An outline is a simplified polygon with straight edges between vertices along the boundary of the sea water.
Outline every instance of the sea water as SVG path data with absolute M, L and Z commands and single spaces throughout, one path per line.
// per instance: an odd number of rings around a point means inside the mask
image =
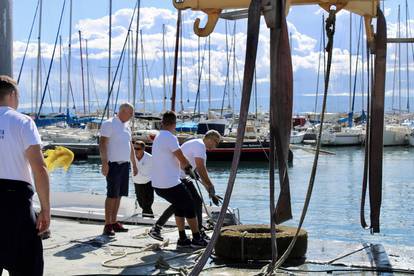
M 404 147 L 384 148 L 383 182 L 382 205 L 380 222 L 381 228 L 381 234 L 370 235 L 369 231 L 361 228 L 359 220 L 364 157 L 364 149 L 360 147 L 346 147 L 342 148 L 326 148 L 335 155 L 320 154 L 318 169 L 313 192 L 305 222 L 303 227 L 309 232 L 310 239 L 317 239 L 340 240 L 354 242 L 374 242 L 391 244 L 397 246 L 414 246 L 414 148 Z M 269 172 L 267 162 L 241 162 L 239 168 L 235 185 L 230 204 L 232 208 L 238 208 L 242 223 L 269 223 Z M 84 162 L 75 162 L 67 172 L 57 170 L 51 174 L 51 185 L 53 191 L 79 192 L 106 194 L 106 182 L 100 171 L 100 164 L 99 160 Z M 294 159 L 293 166 L 289 168 L 293 219 L 285 224 L 294 226 L 298 223 L 303 207 L 314 157 L 314 152 L 297 149 L 294 152 Z M 227 185 L 231 164 L 227 162 L 209 162 L 207 166 L 212 180 L 216 187 L 217 194 L 224 195 Z M 366 217 L 369 224 L 369 199 L 367 196 L 366 205 Z M 129 197 L 135 197 L 134 188 L 131 181 Z M 204 198 L 209 205 L 208 197 L 204 193 Z M 280 187 L 277 181 L 276 186 L 277 193 Z M 163 200 L 157 197 L 158 202 Z

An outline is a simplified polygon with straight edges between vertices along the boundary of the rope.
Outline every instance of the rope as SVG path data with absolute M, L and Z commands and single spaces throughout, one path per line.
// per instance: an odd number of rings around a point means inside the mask
M 200 259 L 189 275 L 192 276 L 198 276 L 207 262 L 212 252 L 219 235 L 231 197 L 237 174 L 237 169 L 239 164 L 241 152 L 245 131 L 252 89 L 255 65 L 259 35 L 261 11 L 261 0 L 252 0 L 250 4 L 248 20 L 248 30 L 244 74 L 244 79 L 238 127 L 236 145 L 233 157 L 232 166 L 226 192 L 223 202 L 221 210 L 210 241 Z
M 45 85 L 42 97 L 41 102 L 36 118 L 39 118 L 44 101 L 49 82 L 51 70 L 52 68 L 56 50 L 57 45 L 59 36 L 60 34 L 62 22 L 63 17 L 66 4 L 66 0 L 63 3 L 62 9 L 59 22 L 58 29 L 55 40 L 55 42 L 54 46 L 50 63 L 47 76 Z
M 38 1 L 35 11 L 34 15 L 33 20 L 29 34 L 29 36 L 26 45 L 25 51 L 23 56 L 22 63 L 20 67 L 19 74 L 17 80 L 17 84 L 18 82 L 19 84 L 22 73 L 26 58 L 28 49 L 30 42 L 32 34 L 33 28 L 34 28 L 35 22 L 37 15 L 39 7 L 40 1 Z
M 113 91 L 114 87 L 118 74 L 121 62 L 122 62 L 128 40 L 130 33 L 130 32 L 135 15 L 136 12 L 140 2 L 141 1 L 137 0 L 136 4 L 134 8 L 133 12 L 128 29 L 129 30 L 124 41 L 123 47 L 121 53 L 113 79 L 110 89 L 105 106 L 102 115 L 100 122 L 101 123 L 103 122 L 107 108 L 109 108 L 109 105 L 110 101 Z M 139 16 L 139 11 L 138 14 Z
M 104 267 L 111 268 L 125 268 L 138 266 L 143 265 L 148 265 L 148 263 L 143 263 L 145 264 L 139 263 L 132 264 L 126 265 L 110 265 L 109 263 L 122 259 L 128 256 L 141 253 L 146 251 L 150 251 L 161 250 L 169 244 L 169 240 L 167 239 L 166 241 L 160 244 L 159 243 L 155 243 L 148 246 L 140 250 L 126 253 L 124 253 L 120 256 L 104 261 L 100 264 Z
M 196 175 L 193 172 L 193 176 L 199 193 L 200 197 L 202 201 L 203 206 L 208 217 L 212 220 L 212 218 L 211 214 L 208 210 L 203 197 L 202 192 L 197 179 Z
M 323 103 L 322 107 L 321 120 L 318 136 L 316 150 L 312 169 L 310 178 L 306 197 L 299 224 L 296 233 L 284 254 L 280 258 L 272 269 L 268 270 L 266 265 L 264 268 L 258 275 L 271 275 L 278 268 L 283 264 L 290 254 L 295 244 L 305 218 L 309 205 L 314 185 L 319 157 L 319 153 L 321 145 L 321 139 L 326 107 L 327 97 L 332 60 L 333 42 L 335 30 L 336 16 L 336 10 L 330 10 L 329 15 L 326 21 L 326 30 L 328 41 L 326 48 L 326 52 L 328 52 L 327 70 L 325 77 L 325 83 Z

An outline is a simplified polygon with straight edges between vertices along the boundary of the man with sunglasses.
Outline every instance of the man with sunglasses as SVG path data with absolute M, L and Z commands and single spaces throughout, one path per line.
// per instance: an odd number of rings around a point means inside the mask
M 152 207 L 154 200 L 154 190 L 151 184 L 151 180 L 150 176 L 152 167 L 152 155 L 145 151 L 145 143 L 142 141 L 134 141 L 134 148 L 138 173 L 137 175 L 133 176 L 133 180 L 138 204 L 142 210 L 142 216 L 145 217 L 154 218 Z
M 219 144 L 222 136 L 215 130 L 209 130 L 205 135 L 203 139 L 193 139 L 186 142 L 181 145 L 181 150 L 192 166 L 196 171 L 192 175 L 200 178 L 202 183 L 208 192 L 214 203 L 218 204 L 214 186 L 209 177 L 206 167 L 206 161 L 207 159 L 206 150 L 216 148 Z M 200 230 L 200 234 L 202 238 L 209 240 L 209 238 L 202 229 L 204 228 L 202 222 L 202 200 L 194 185 L 193 181 L 188 177 L 184 171 L 181 171 L 181 176 L 180 174 L 181 181 L 186 187 L 192 196 L 197 218 L 198 225 Z M 174 214 L 174 206 L 172 205 L 166 209 L 157 221 L 148 234 L 153 238 L 162 241 L 161 230 L 170 217 Z

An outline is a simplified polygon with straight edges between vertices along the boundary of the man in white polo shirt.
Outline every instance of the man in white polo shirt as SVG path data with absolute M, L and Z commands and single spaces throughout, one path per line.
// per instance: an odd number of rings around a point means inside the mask
M 177 137 L 173 135 L 176 125 L 176 114 L 172 111 L 168 111 L 163 114 L 162 123 L 162 129 L 153 142 L 152 151 L 152 157 L 153 165 L 151 175 L 152 185 L 157 195 L 163 198 L 172 204 L 174 208 L 176 222 L 179 233 L 179 239 L 177 242 L 177 247 L 192 247 L 197 248 L 206 246 L 208 242 L 201 237 L 198 226 L 193 198 L 187 188 L 180 180 L 180 165 L 188 175 L 192 168 L 188 161 L 183 154 L 178 143 Z M 185 218 L 191 229 L 193 238 L 192 240 L 188 239 L 185 232 Z
M 102 163 L 102 174 L 106 177 L 107 185 L 107 197 L 105 203 L 105 225 L 103 234 L 111 236 L 115 235 L 115 232 L 127 232 L 128 230 L 121 223 L 117 221 L 117 216 L 122 196 L 128 196 L 129 182 L 130 160 L 133 168 L 133 175 L 137 175 L 137 169 L 133 149 L 131 135 L 131 131 L 127 122 L 134 116 L 134 109 L 132 105 L 128 103 L 124 103 L 120 105 L 118 115 L 103 122 L 100 131 L 100 137 L 99 146 Z
M 7 76 L 0 76 L 0 207 L 2 225 L 0 229 L 0 276 L 3 269 L 8 270 L 10 275 L 43 275 L 43 250 L 41 240 L 39 236 L 49 229 L 50 220 L 49 178 L 41 149 L 41 140 L 35 124 L 31 118 L 16 111 L 19 103 L 19 93 L 16 82 Z M 33 188 L 32 173 L 41 208 L 36 220 L 32 204 Z
M 146 144 L 142 141 L 134 141 L 134 146 L 136 161 L 138 170 L 138 174 L 133 177 L 134 186 L 138 204 L 142 210 L 142 216 L 145 217 L 154 218 L 152 207 L 154 200 L 154 192 L 153 188 L 151 184 L 151 180 L 150 176 L 152 167 L 152 155 L 145 151 Z
M 206 163 L 207 157 L 206 150 L 216 148 L 219 144 L 222 136 L 215 130 L 209 130 L 202 139 L 193 139 L 186 142 L 181 145 L 181 149 L 184 155 L 190 162 L 191 166 L 195 168 L 197 173 L 200 177 L 202 183 L 205 187 L 214 203 L 218 205 L 218 199 L 215 194 L 215 189 L 213 184 L 209 177 L 206 167 Z M 204 239 L 209 240 L 209 238 L 203 230 L 202 211 L 202 199 L 190 178 L 186 175 L 184 171 L 181 171 L 180 179 L 190 193 L 194 201 L 198 224 L 201 235 Z M 170 217 L 174 214 L 174 206 L 172 205 L 164 211 L 148 234 L 155 239 L 162 241 L 161 230 Z

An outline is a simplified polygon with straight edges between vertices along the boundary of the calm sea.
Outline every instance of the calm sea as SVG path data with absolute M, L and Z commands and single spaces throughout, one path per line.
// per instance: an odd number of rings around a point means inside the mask
M 364 154 L 363 148 L 357 147 L 350 148 L 327 148 L 336 155 L 320 155 L 318 171 L 313 194 L 304 226 L 309 233 L 310 238 L 319 239 L 328 239 L 359 242 L 364 241 L 385 243 L 401 246 L 414 246 L 414 148 L 402 147 L 384 149 L 383 197 L 381 217 L 381 233 L 373 236 L 361 228 L 359 222 L 359 209 L 361 194 Z M 269 219 L 269 207 L 268 168 L 266 163 L 241 163 L 230 205 L 239 209 L 242 223 L 267 223 Z M 67 173 L 59 170 L 52 173 L 52 191 L 80 192 L 88 193 L 92 192 L 104 194 L 106 190 L 106 183 L 100 172 L 99 160 L 86 162 L 77 162 L 73 164 Z M 294 152 L 294 164 L 289 170 L 291 184 L 292 204 L 294 219 L 286 224 L 297 225 L 303 205 L 313 160 L 313 153 L 296 148 Z M 220 162 L 209 162 L 208 169 L 218 194 L 224 194 L 227 184 L 230 167 L 230 163 Z M 134 196 L 133 185 L 130 185 L 130 197 Z M 369 221 L 369 206 L 366 213 Z

